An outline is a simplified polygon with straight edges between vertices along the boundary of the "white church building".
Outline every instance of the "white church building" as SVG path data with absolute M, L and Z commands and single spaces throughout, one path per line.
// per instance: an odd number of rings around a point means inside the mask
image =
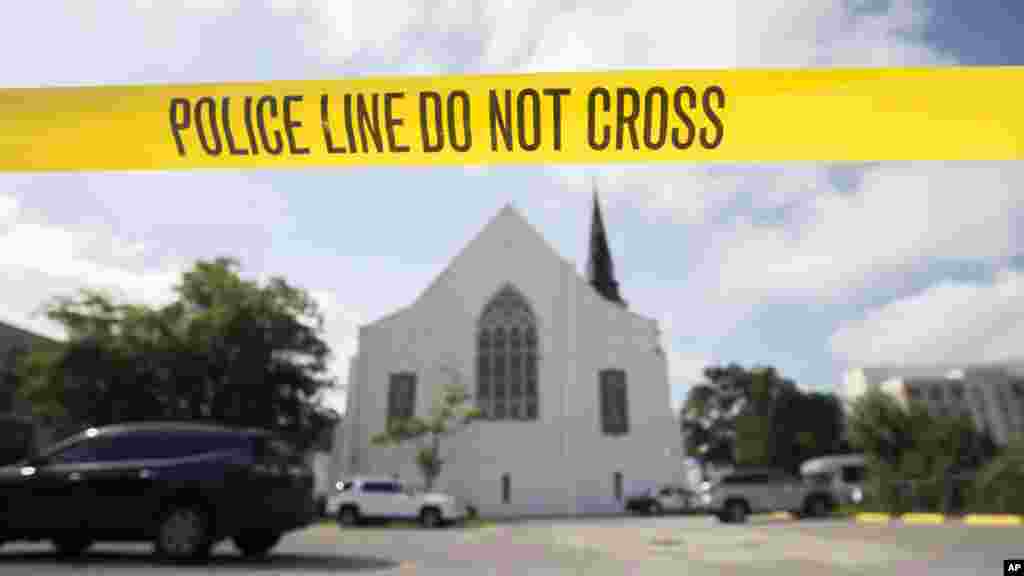
M 571 515 L 621 511 L 627 493 L 659 483 L 683 481 L 684 470 L 680 432 L 671 412 L 668 369 L 657 321 L 629 310 L 618 291 L 600 209 L 595 192 L 587 278 L 580 276 L 572 262 L 561 257 L 515 208 L 507 204 L 411 305 L 359 329 L 357 353 L 351 358 L 344 429 L 339 432 L 336 476 L 397 475 L 405 481 L 420 483 L 414 444 L 386 448 L 371 444 L 371 437 L 386 430 L 388 419 L 428 415 L 441 387 L 454 383 L 464 387 L 485 416 L 442 443 L 444 466 L 435 486 L 473 504 L 484 516 Z

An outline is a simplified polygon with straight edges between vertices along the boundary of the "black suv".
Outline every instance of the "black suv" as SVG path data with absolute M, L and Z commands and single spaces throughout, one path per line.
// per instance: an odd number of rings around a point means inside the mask
M 58 443 L 39 456 L 0 470 L 0 540 L 52 540 L 61 555 L 79 555 L 95 541 L 153 541 L 157 555 L 171 561 L 192 561 L 204 559 L 216 543 L 229 538 L 247 556 L 265 556 L 285 533 L 309 525 L 315 518 L 312 474 L 310 468 L 290 446 L 267 431 L 234 429 L 191 423 L 145 423 L 93 428 Z

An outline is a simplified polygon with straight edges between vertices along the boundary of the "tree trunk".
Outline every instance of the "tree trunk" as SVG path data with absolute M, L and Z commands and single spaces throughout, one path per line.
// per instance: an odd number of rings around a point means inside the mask
M 440 471 L 440 467 L 436 464 L 440 458 L 440 440 L 437 434 L 433 434 L 431 440 L 431 448 L 435 465 L 428 473 L 426 479 L 426 490 L 429 492 L 433 490 L 435 481 Z

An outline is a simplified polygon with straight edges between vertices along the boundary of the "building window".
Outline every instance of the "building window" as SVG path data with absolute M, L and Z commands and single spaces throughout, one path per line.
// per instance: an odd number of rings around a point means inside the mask
M 921 395 L 920 389 L 916 386 L 907 386 L 907 393 L 908 397 L 912 400 L 916 400 L 920 399 Z
M 962 402 L 964 398 L 964 386 L 961 382 L 957 382 L 952 384 L 951 389 L 951 393 L 954 399 L 958 402 Z
M 387 418 L 389 427 L 396 421 L 412 419 L 415 413 L 416 387 L 416 375 L 412 373 L 395 373 L 390 375 L 388 403 Z
M 497 420 L 537 420 L 539 412 L 538 381 L 538 344 L 536 320 L 531 308 L 520 292 L 510 285 L 506 285 L 485 306 L 478 326 L 477 349 L 477 405 L 485 418 Z
M 602 421 L 602 432 L 606 435 L 624 435 L 629 433 L 627 376 L 624 371 L 616 369 L 608 369 L 600 372 L 599 377 L 599 387 Z
M 614 494 L 616 501 L 621 501 L 623 497 L 623 474 L 620 472 L 615 472 L 613 476 Z
M 502 474 L 501 485 L 502 503 L 507 504 L 510 502 L 510 493 L 511 491 L 510 474 Z
M 1012 385 L 1015 396 L 1019 399 L 1024 399 L 1024 382 L 1018 381 L 1014 381 Z
M 931 388 L 930 392 L 930 396 L 931 400 L 935 403 L 941 403 L 943 399 L 942 390 L 940 386 L 936 385 Z

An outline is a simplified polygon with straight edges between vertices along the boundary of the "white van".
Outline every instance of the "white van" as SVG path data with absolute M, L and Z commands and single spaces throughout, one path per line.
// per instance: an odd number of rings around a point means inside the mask
M 866 472 L 866 460 L 863 455 L 853 454 L 854 455 L 831 456 L 812 459 L 804 462 L 801 466 L 801 475 L 807 483 L 809 488 L 827 491 L 835 504 L 859 504 L 863 499 L 864 480 Z

